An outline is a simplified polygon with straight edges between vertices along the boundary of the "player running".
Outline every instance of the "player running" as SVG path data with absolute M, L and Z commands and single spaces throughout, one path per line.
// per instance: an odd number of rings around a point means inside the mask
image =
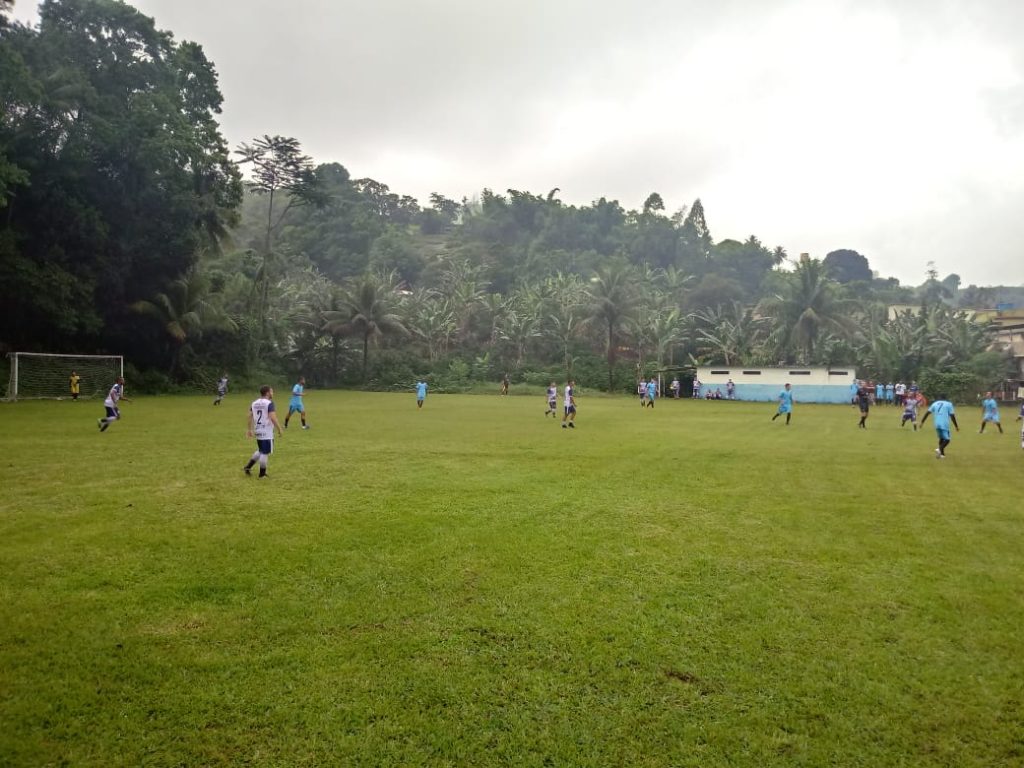
M 215 406 L 220 404 L 222 400 L 226 395 L 228 388 L 228 373 L 225 371 L 219 380 L 217 386 L 217 396 L 213 403 Z
M 287 428 L 293 413 L 299 412 L 303 430 L 310 429 L 306 422 L 306 413 L 303 402 L 305 379 L 301 375 L 292 389 L 292 396 L 289 403 L 289 410 L 284 423 L 284 427 Z
M 422 408 L 427 394 L 427 390 L 428 386 L 426 382 L 421 380 L 415 384 L 416 389 L 417 405 L 418 408 Z
M 785 425 L 789 426 L 794 401 L 790 383 L 787 382 L 784 386 L 784 390 L 780 392 L 778 398 L 779 404 L 777 412 L 770 420 L 774 421 L 783 413 L 786 417 Z
M 930 415 L 934 415 L 934 423 L 938 439 L 938 446 L 935 451 L 937 459 L 945 459 L 945 449 L 951 441 L 949 426 L 951 422 L 958 432 L 959 428 L 955 415 L 955 410 L 953 404 L 947 400 L 945 394 L 940 394 L 938 399 L 933 402 L 924 415 L 921 423 L 922 429 Z
M 862 386 L 858 388 L 855 398 L 855 402 L 860 411 L 860 420 L 858 424 L 858 428 L 866 429 L 866 421 L 869 415 L 871 400 L 871 390 L 866 386 Z
M 651 408 L 654 408 L 657 395 L 657 381 L 653 376 L 647 384 L 646 388 L 647 406 Z
M 901 396 L 903 401 L 903 413 L 901 419 L 901 429 L 908 421 L 912 423 L 913 429 L 916 433 L 917 429 L 917 413 L 920 401 L 916 393 Z
M 564 412 L 562 422 L 562 428 L 574 428 L 574 421 L 576 413 L 576 405 L 574 395 L 574 381 L 570 379 L 564 389 Z
M 557 419 L 557 387 L 556 382 L 552 381 L 547 389 L 546 396 L 547 408 L 544 414 L 546 418 L 548 414 L 552 414 L 552 418 Z
M 117 377 L 104 402 L 106 410 L 106 417 L 97 420 L 98 426 L 100 432 L 105 432 L 112 422 L 120 419 L 121 417 L 118 405 L 120 401 L 131 402 L 124 394 L 124 377 Z
M 273 450 L 273 441 L 275 428 L 279 436 L 284 436 L 277 417 L 275 406 L 273 402 L 273 388 L 267 385 L 260 387 L 260 397 L 252 402 L 248 419 L 247 438 L 255 437 L 257 442 L 257 449 L 243 468 L 246 475 L 251 475 L 251 470 L 258 460 L 260 467 L 258 478 L 270 477 L 267 472 L 268 459 Z
M 997 401 L 994 399 L 992 391 L 987 391 L 985 398 L 982 402 L 983 416 L 979 431 L 979 435 L 983 433 L 987 423 L 994 423 L 998 429 L 999 433 L 1003 433 L 1000 421 L 1000 415 Z

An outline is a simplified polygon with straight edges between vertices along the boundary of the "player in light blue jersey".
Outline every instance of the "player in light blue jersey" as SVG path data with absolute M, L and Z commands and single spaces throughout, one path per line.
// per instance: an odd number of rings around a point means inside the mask
M 302 425 L 302 429 L 310 429 L 306 422 L 306 412 L 304 406 L 304 391 L 305 379 L 301 375 L 292 389 L 292 396 L 289 403 L 289 410 L 284 422 L 285 429 L 289 426 L 289 421 L 293 413 L 299 412 Z
M 983 416 L 979 431 L 979 434 L 984 432 L 985 427 L 987 423 L 994 423 L 998 429 L 999 433 L 1003 433 L 1000 421 L 1000 415 L 997 401 L 993 398 L 993 392 L 986 392 L 985 398 L 982 402 Z
M 647 382 L 646 388 L 647 406 L 651 408 L 655 407 L 655 401 L 657 394 L 657 380 L 653 377 Z
M 427 394 L 427 390 L 428 386 L 426 382 L 421 380 L 415 384 L 416 389 L 417 405 L 418 408 L 422 408 Z
M 791 385 L 787 382 L 784 386 L 784 390 L 779 393 L 778 399 L 779 403 L 777 413 L 772 417 L 772 421 L 784 414 L 786 417 L 785 425 L 789 425 L 791 417 L 794 400 Z
M 947 400 L 945 394 L 940 394 L 938 399 L 930 405 L 921 422 L 922 429 L 930 416 L 934 416 L 934 423 L 938 439 L 938 446 L 935 452 L 938 459 L 945 459 L 945 449 L 951 441 L 950 422 L 959 432 L 959 427 L 955 415 L 955 410 L 953 404 Z

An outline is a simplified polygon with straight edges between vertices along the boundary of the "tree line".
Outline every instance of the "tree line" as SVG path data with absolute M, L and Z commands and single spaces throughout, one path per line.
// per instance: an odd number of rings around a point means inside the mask
M 0 218 L 0 347 L 22 350 L 125 353 L 139 382 L 151 390 L 211 381 L 225 368 L 248 380 L 303 373 L 312 384 L 390 388 L 427 376 L 437 389 L 460 389 L 505 375 L 534 385 L 571 375 L 584 385 L 616 390 L 631 388 L 637 373 L 703 364 L 854 364 L 865 376 L 899 380 L 946 372 L 990 385 L 1006 375 L 1006 356 L 990 350 L 990 333 L 957 311 L 957 304 L 992 300 L 999 289 L 959 286 L 959 276 L 928 273 L 916 288 L 875 276 L 866 257 L 850 249 L 833 250 L 822 259 L 793 258 L 780 247 L 768 248 L 758 238 L 714 240 L 700 199 L 669 214 L 661 195 L 653 193 L 635 210 L 603 197 L 581 207 L 560 201 L 558 188 L 543 194 L 511 189 L 458 200 L 434 192 L 426 205 L 371 178 L 354 179 L 340 163 L 315 164 L 295 138 L 265 135 L 231 149 L 216 123 L 223 101 L 214 67 L 196 43 L 180 42 L 129 6 L 114 0 L 46 0 L 37 28 L 9 23 L 0 0 Z M 890 314 L 889 307 L 902 303 L 922 308 Z

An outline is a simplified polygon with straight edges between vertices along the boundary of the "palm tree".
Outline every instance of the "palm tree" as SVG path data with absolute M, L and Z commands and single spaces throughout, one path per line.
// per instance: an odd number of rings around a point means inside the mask
M 796 350 L 801 361 L 812 362 L 819 336 L 826 332 L 835 331 L 842 337 L 853 334 L 852 303 L 839 298 L 835 283 L 826 277 L 820 260 L 808 259 L 800 262 L 793 273 L 788 276 L 782 293 L 762 301 L 761 313 L 772 317 L 776 324 L 777 337 L 783 350 Z
M 216 329 L 235 330 L 237 325 L 223 310 L 211 291 L 209 282 L 198 266 L 193 266 L 181 276 L 173 281 L 166 293 L 158 293 L 150 300 L 140 300 L 130 306 L 133 311 L 152 317 L 159 321 L 173 343 L 173 348 L 168 376 L 173 376 L 183 349 L 193 340 L 201 336 L 203 331 Z
M 389 291 L 381 278 L 367 274 L 342 296 L 342 310 L 329 310 L 323 312 L 324 323 L 323 328 L 328 333 L 359 338 L 362 342 L 362 380 L 367 381 L 368 355 L 370 342 L 390 334 L 409 335 L 398 314 L 393 312 L 393 292 Z
M 613 372 L 617 356 L 618 337 L 635 307 L 636 299 L 633 270 L 628 264 L 616 263 L 602 269 L 592 278 L 588 293 L 590 304 L 587 321 L 595 326 L 600 327 L 605 338 L 608 369 L 608 383 L 609 393 L 614 389 Z

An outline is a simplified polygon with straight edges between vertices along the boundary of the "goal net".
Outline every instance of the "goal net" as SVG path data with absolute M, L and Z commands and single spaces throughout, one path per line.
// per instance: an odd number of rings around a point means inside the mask
M 79 399 L 106 395 L 116 378 L 123 375 L 123 356 L 71 355 L 14 352 L 8 355 L 10 362 L 10 377 L 5 400 L 32 399 L 72 399 L 71 377 L 74 372 L 79 378 Z

